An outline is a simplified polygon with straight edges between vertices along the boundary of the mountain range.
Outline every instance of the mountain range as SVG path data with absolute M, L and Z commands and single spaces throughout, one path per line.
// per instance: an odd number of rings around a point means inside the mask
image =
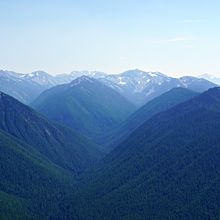
M 156 97 L 168 91 L 173 88 L 180 87 L 189 89 L 198 92 L 202 92 L 208 89 L 216 86 L 216 85 L 208 81 L 201 78 L 191 77 L 189 76 L 178 78 L 169 77 L 161 73 L 157 72 L 145 72 L 137 69 L 135 70 L 130 70 L 117 75 L 108 75 L 104 78 L 99 79 L 107 85 L 115 89 L 129 100 L 138 106 L 140 106 L 146 103 Z
M 62 123 L 92 139 L 94 139 L 101 134 L 109 131 L 117 126 L 131 114 L 136 108 L 135 106 L 121 95 L 111 88 L 103 84 L 99 81 L 93 78 L 86 76 L 82 76 L 68 84 L 56 86 L 42 93 L 31 105 L 35 109 L 51 120 Z
M 101 153 L 99 151 L 97 146 L 91 142 L 81 135 L 73 131 L 62 125 L 53 123 L 38 113 L 33 110 L 29 107 L 19 102 L 15 99 L 3 93 L 0 93 L 0 130 L 6 132 L 12 136 L 31 146 L 45 157 L 54 163 L 64 168 L 72 170 L 72 172 L 77 173 L 79 172 L 87 166 L 89 166 L 98 159 Z
M 76 132 L 62 125 L 50 121 L 32 109 L 13 98 L 1 92 L 0 95 L 0 171 L 1 175 L 0 182 L 0 219 L 60 219 L 64 217 L 64 214 L 60 208 L 60 203 L 65 196 L 73 192 L 77 189 L 76 182 L 80 174 L 87 168 L 92 166 L 102 157 L 102 153 L 99 151 L 98 146 L 90 140 Z
M 53 76 L 39 71 L 29 74 L 20 74 L 13 72 L 0 72 L 0 89 L 8 90 L 0 92 L 0 219 L 11 219 L 96 220 L 117 220 L 174 219 L 218 219 L 220 207 L 220 147 L 220 88 L 215 84 L 203 79 L 192 77 L 173 78 L 157 72 L 145 72 L 138 70 L 131 70 L 117 75 L 108 75 L 104 73 L 87 71 Z
M 184 88 L 178 87 L 180 88 L 175 88 L 170 90 L 150 101 L 137 110 L 132 114 L 125 120 L 115 129 L 108 133 L 103 137 L 101 137 L 101 139 L 99 143 L 104 147 L 106 151 L 110 151 L 129 136 L 132 132 L 143 124 L 149 119 L 158 113 L 169 109 L 178 104 L 188 100 L 198 95 L 199 93 Z
M 31 80 L 27 79 L 21 74 L 9 71 L 0 71 L 0 91 L 1 91 L 12 96 L 20 101 L 24 103 L 29 103 L 34 99 L 42 92 L 46 89 L 48 88 L 43 85 L 41 85 Z
M 26 104 L 33 102 L 36 97 L 42 92 L 54 86 L 69 83 L 79 77 L 84 75 L 96 79 L 115 90 L 134 104 L 139 107 L 154 98 L 176 87 L 181 87 L 190 89 L 198 92 L 202 92 L 208 89 L 216 86 L 217 85 L 202 78 L 190 77 L 185 77 L 177 78 L 169 77 L 164 74 L 157 72 L 147 72 L 136 69 L 135 70 L 131 70 L 118 74 L 114 74 L 110 75 L 102 72 L 94 71 L 74 71 L 68 74 L 60 74 L 53 76 L 43 71 L 38 71 L 28 74 L 24 74 L 6 71 L 0 71 L 0 91 L 4 92 L 12 96 Z
M 220 166 L 220 150 L 219 146 L 220 140 L 220 88 L 214 88 L 183 103 L 181 103 L 169 109 L 154 116 L 138 128 L 125 140 L 115 149 L 102 160 L 93 171 L 88 172 L 84 177 L 82 190 L 73 200 L 69 199 L 77 208 L 77 214 L 80 219 L 86 219 L 86 215 L 91 217 L 88 219 L 218 219 L 220 203 L 220 176 L 219 172 Z

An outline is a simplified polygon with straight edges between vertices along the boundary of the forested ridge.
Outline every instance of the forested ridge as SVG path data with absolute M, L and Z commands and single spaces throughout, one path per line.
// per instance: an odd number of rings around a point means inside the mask
M 220 150 L 219 146 L 220 140 L 220 88 L 213 88 L 199 95 L 183 89 L 171 91 L 169 96 L 165 95 L 163 112 L 156 109 L 159 104 L 155 99 L 155 105 L 151 104 L 155 110 L 151 117 L 143 116 L 147 119 L 132 132 L 110 152 L 105 156 L 99 151 L 100 147 L 87 138 L 62 125 L 52 122 L 23 104 L 1 92 L 0 101 L 0 116 L 1 120 L 0 131 L 0 215 L 1 219 L 69 219 L 78 220 L 149 219 L 217 219 L 220 215 L 220 159 Z M 179 96 L 172 96 L 171 94 L 179 94 Z M 51 135 L 47 135 L 47 128 Z M 159 100 L 162 104 L 162 95 Z M 86 153 L 88 158 L 83 157 Z M 166 104 L 168 100 L 173 101 Z

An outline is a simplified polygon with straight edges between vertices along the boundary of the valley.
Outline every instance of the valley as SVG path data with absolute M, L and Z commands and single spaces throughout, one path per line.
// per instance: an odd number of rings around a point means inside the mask
M 91 72 L 75 73 L 64 79 L 61 84 L 45 73 L 40 72 L 30 75 L 21 75 L 12 79 L 19 82 L 19 77 L 45 87 L 40 94 L 27 105 L 21 100 L 12 97 L 14 89 L 21 93 L 20 87 L 10 87 L 11 91 L 0 93 L 0 212 L 1 219 L 68 219 L 78 220 L 145 219 L 213 219 L 218 215 L 219 203 L 218 185 L 220 164 L 218 159 L 220 155 L 219 149 L 220 113 L 220 90 L 217 85 L 206 80 L 190 77 L 184 77 L 180 79 L 170 78 L 162 74 L 132 70 L 118 75 L 109 75 L 99 72 Z M 69 77 L 75 74 L 76 78 L 69 82 Z M 0 89 L 5 81 L 0 78 Z M 3 78 L 11 76 L 15 73 L 8 73 Z

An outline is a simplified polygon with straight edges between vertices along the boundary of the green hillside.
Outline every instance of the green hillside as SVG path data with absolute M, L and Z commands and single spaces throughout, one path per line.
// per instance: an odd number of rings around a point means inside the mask
M 153 116 L 160 112 L 162 112 L 182 102 L 184 102 L 198 95 L 199 94 L 195 92 L 184 88 L 174 88 L 169 91 L 150 101 L 136 111 L 130 116 L 122 123 L 121 123 L 119 127 L 107 134 L 100 138 L 100 145 L 104 147 L 105 151 L 109 152 L 110 151 L 114 148 L 121 142 L 127 138 L 133 131 Z
M 63 126 L 54 123 L 48 120 L 38 113 L 33 110 L 29 107 L 19 102 L 13 98 L 1 92 L 0 97 L 0 129 L 19 139 L 24 142 L 33 147 L 39 152 L 50 160 L 59 165 L 65 168 L 72 170 L 76 174 L 81 171 L 95 162 L 100 158 L 101 154 L 98 149 L 98 147 L 89 140 L 81 135 Z
M 83 76 L 68 84 L 57 86 L 44 92 L 33 102 L 32 106 L 41 113 L 51 120 L 64 124 L 95 140 L 99 136 L 117 126 L 135 110 L 134 104 L 132 104 L 118 93 L 109 87 L 108 87 L 96 80 L 85 76 Z
M 220 88 L 215 88 L 153 117 L 136 130 L 122 143 L 114 150 L 98 165 L 96 169 L 86 175 L 83 180 L 84 184 L 81 194 L 78 194 L 78 199 L 70 200 L 72 204 L 77 205 L 77 213 L 81 219 L 86 219 L 86 215 L 91 219 L 206 219 L 218 219 L 220 212 L 220 159 L 220 150 L 219 146 L 220 140 Z
M 28 146 L 17 139 L 1 131 L 0 132 L 0 171 L 1 175 L 0 182 L 0 219 L 50 219 L 50 217 L 54 219 L 61 215 L 59 207 L 59 202 L 65 194 L 72 191 L 72 189 L 74 182 L 72 175 L 66 171 L 52 163 L 30 146 Z

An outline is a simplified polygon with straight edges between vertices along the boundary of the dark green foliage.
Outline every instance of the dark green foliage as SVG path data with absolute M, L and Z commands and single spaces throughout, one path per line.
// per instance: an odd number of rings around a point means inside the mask
M 164 111 L 182 102 L 184 102 L 198 95 L 198 93 L 192 91 L 184 88 L 174 88 L 169 91 L 150 101 L 135 112 L 116 129 L 114 131 L 107 134 L 103 137 L 100 139 L 100 143 L 104 148 L 105 146 L 105 151 L 109 151 L 113 149 L 115 147 L 121 142 L 127 138 L 129 134 L 130 134 L 137 128 L 153 116 L 160 112 Z
M 70 169 L 76 173 L 80 172 L 88 166 L 89 166 L 99 159 L 101 155 L 96 146 L 84 137 L 69 129 L 65 127 L 51 122 L 46 119 L 42 116 L 37 113 L 27 106 L 22 104 L 13 98 L 2 93 L 0 95 L 0 129 L 19 139 L 32 146 L 43 155 L 55 163 L 65 168 Z
M 1 191 L 0 192 L 0 218 L 1 220 L 16 219 L 22 220 L 25 219 L 33 219 L 31 216 L 31 214 L 28 210 L 28 204 L 25 200 L 18 197 L 19 196 L 14 196 Z
M 180 90 L 174 90 L 177 94 L 173 98 L 171 103 L 167 105 L 166 98 L 160 105 L 153 101 L 146 110 L 148 114 L 140 113 L 140 117 L 147 117 L 146 121 L 132 133 L 110 153 L 92 169 L 87 171 L 76 180 L 64 166 L 60 167 L 60 163 L 44 151 L 34 141 L 32 146 L 25 144 L 34 140 L 34 134 L 30 141 L 25 134 L 30 128 L 36 130 L 35 134 L 38 141 L 37 133 L 46 128 L 37 129 L 33 121 L 37 124 L 47 121 L 42 117 L 36 121 L 34 117 L 25 114 L 26 107 L 18 114 L 26 116 L 18 120 L 13 111 L 13 106 L 20 110 L 18 103 L 10 104 L 11 98 L 5 100 L 5 94 L 1 95 L 1 100 L 8 104 L 0 106 L 0 108 L 7 107 L 1 117 L 1 128 L 12 135 L 8 135 L 0 129 L 0 219 L 35 219 L 112 220 L 179 219 L 218 219 L 220 215 L 220 103 L 220 88 L 214 88 L 190 100 L 172 107 L 175 103 L 179 103 L 181 98 L 197 95 L 184 90 L 183 96 L 178 96 Z M 48 146 L 54 146 L 55 142 L 46 135 L 40 133 Z M 65 139 L 72 135 L 71 131 L 67 128 Z M 28 121 L 24 130 L 22 126 L 17 126 L 26 120 Z M 46 127 L 51 132 L 54 127 Z M 8 116 L 6 112 L 11 112 Z M 48 145 L 52 141 L 53 145 Z
M 60 212 L 59 205 L 60 201 L 67 193 L 72 191 L 74 181 L 70 173 L 60 168 L 46 159 L 32 147 L 25 144 L 5 133 L 0 131 L 0 171 L 1 175 L 0 182 L 0 219 L 48 219 L 52 216 L 54 220 L 58 216 L 62 216 Z
M 118 93 L 109 87 L 108 87 L 96 80 L 85 76 L 83 76 L 73 81 L 72 83 L 55 87 L 44 92 L 36 99 L 32 105 L 35 109 L 43 114 L 50 119 L 64 124 L 86 135 L 91 138 L 95 139 L 102 134 L 115 127 L 133 112 L 135 109 L 134 105 L 128 101 Z
M 170 109 L 153 117 L 136 130 L 122 143 L 99 164 L 92 174 L 88 173 L 83 180 L 84 183 L 81 194 L 69 201 L 77 206 L 76 210 L 81 219 L 96 219 L 218 219 L 220 215 L 220 146 L 220 88 L 215 88 L 191 100 Z

